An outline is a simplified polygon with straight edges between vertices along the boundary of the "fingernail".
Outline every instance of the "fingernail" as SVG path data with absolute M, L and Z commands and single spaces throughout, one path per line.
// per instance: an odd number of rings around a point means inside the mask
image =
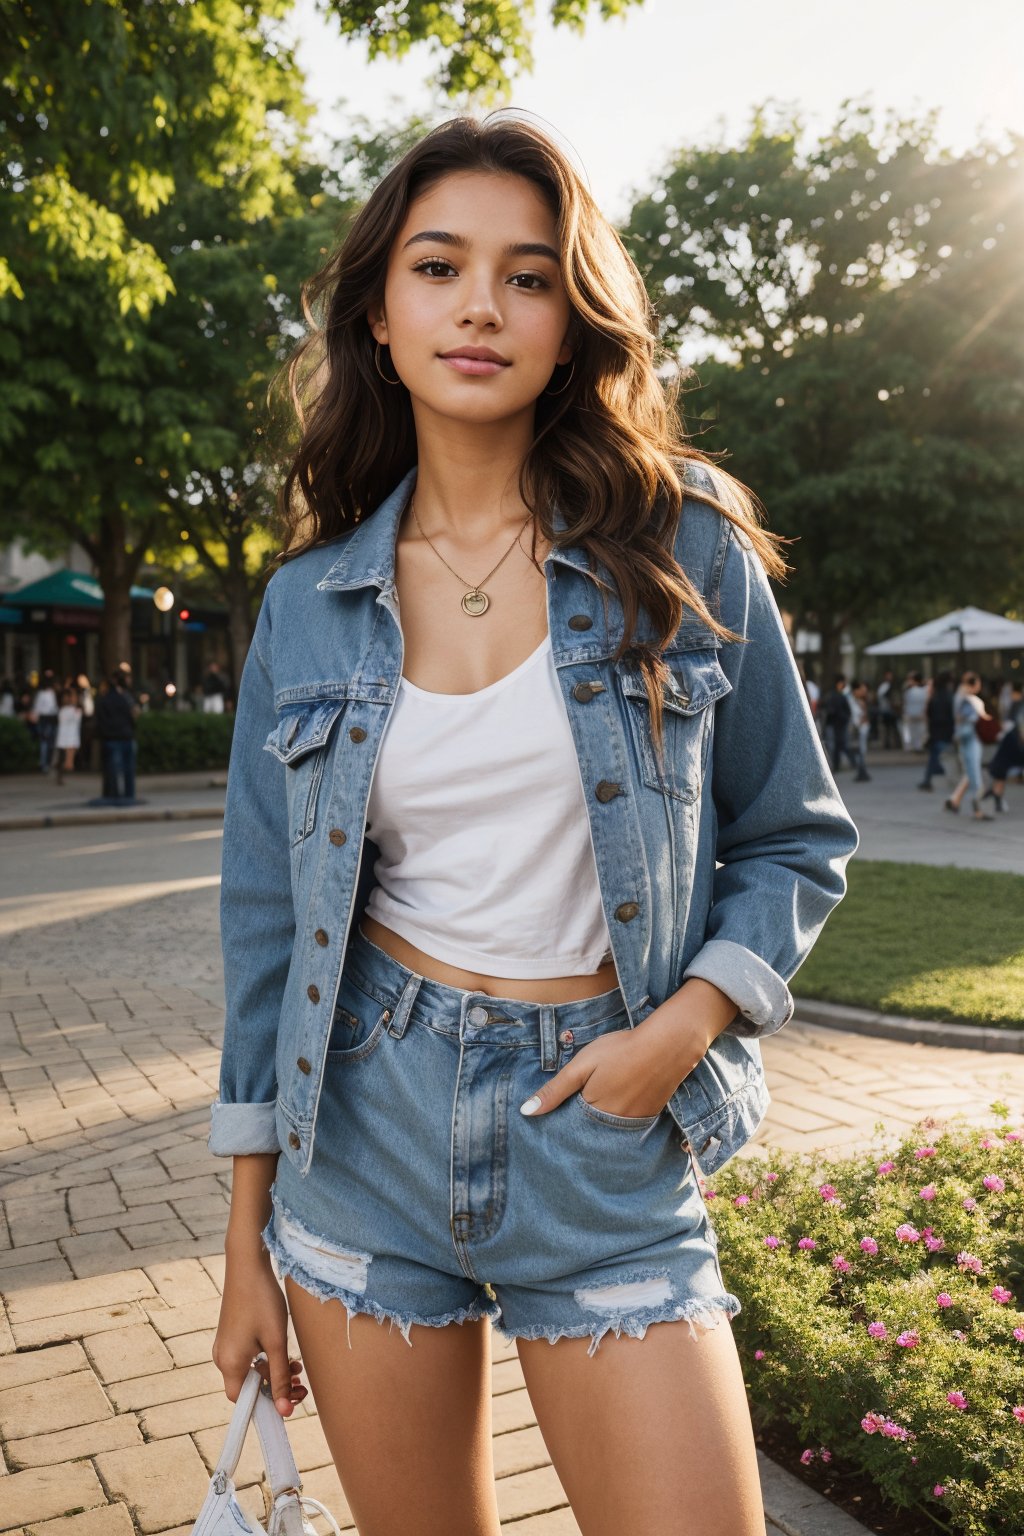
M 521 1113 L 528 1116 L 534 1114 L 541 1106 L 541 1100 L 539 1096 L 534 1095 L 520 1106 Z

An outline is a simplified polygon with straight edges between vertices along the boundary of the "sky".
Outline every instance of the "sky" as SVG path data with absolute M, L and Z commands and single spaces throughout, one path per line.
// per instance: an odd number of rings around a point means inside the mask
M 626 219 L 634 191 L 645 192 L 676 146 L 743 137 L 754 105 L 771 99 L 798 107 L 810 133 L 831 126 L 843 98 L 867 99 L 882 119 L 890 106 L 906 118 L 939 107 L 939 141 L 956 151 L 1010 129 L 1024 135 L 1024 6 L 1017 0 L 860 0 L 854 7 L 815 0 L 774 0 L 770 6 L 749 0 L 648 0 L 622 17 L 600 22 L 596 6 L 583 37 L 547 24 L 548 0 L 536 0 L 535 71 L 517 82 L 509 105 L 532 112 L 570 149 L 602 211 L 614 222 Z M 368 61 L 363 45 L 339 38 L 337 27 L 317 13 L 315 0 L 297 0 L 291 27 L 323 129 L 342 134 L 349 114 L 392 120 L 414 110 L 432 113 L 436 102 L 427 86 L 435 56 L 423 45 L 399 61 Z

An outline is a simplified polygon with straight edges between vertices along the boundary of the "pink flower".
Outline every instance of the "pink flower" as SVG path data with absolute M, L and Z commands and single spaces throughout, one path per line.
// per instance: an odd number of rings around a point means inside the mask
M 903 1223 L 895 1229 L 895 1235 L 900 1242 L 909 1243 L 919 1241 L 921 1234 L 911 1223 Z
M 950 1405 L 959 1410 L 966 1410 L 968 1406 L 968 1401 L 965 1395 L 959 1391 L 952 1391 L 947 1394 L 947 1401 Z
M 907 1348 L 917 1347 L 920 1343 L 920 1337 L 916 1328 L 902 1332 L 896 1339 L 897 1345 Z
M 998 1144 L 995 1140 L 989 1137 L 984 1137 L 979 1143 L 980 1148 L 987 1150 L 994 1149 Z
M 926 1246 L 929 1251 L 934 1252 L 940 1251 L 944 1246 L 944 1240 L 930 1232 L 925 1235 L 924 1241 Z
M 807 1465 L 814 1461 L 815 1453 L 813 1449 L 806 1449 L 801 1453 L 800 1460 L 802 1464 Z
M 848 1273 L 852 1267 L 842 1254 L 835 1254 L 832 1259 L 832 1266 L 837 1272 L 844 1273 Z
M 1005 1134 L 1004 1140 L 1008 1142 L 1015 1142 L 1021 1140 L 1024 1133 L 1017 1131 L 1010 1131 Z
M 929 1184 L 919 1189 L 919 1198 L 926 1201 L 930 1201 L 936 1199 L 936 1188 L 934 1184 Z
M 966 1251 L 959 1251 L 956 1256 L 956 1262 L 961 1271 L 974 1273 L 980 1275 L 983 1270 L 982 1260 Z
M 838 1192 L 833 1185 L 826 1183 L 819 1187 L 819 1194 L 824 1201 L 829 1202 L 833 1201 L 838 1197 Z
M 937 1294 L 936 1299 L 936 1304 L 941 1308 L 947 1308 L 953 1305 L 953 1297 L 948 1293 L 943 1291 Z
M 994 1174 L 990 1174 L 985 1176 L 982 1182 L 985 1189 L 991 1192 L 1002 1193 L 1005 1189 L 1005 1181 L 999 1176 Z
M 769 1172 L 764 1175 L 765 1182 L 776 1182 L 780 1175 L 776 1172 Z
M 1014 1338 L 1019 1342 L 1024 1343 L 1024 1327 L 1014 1327 L 1013 1332 Z
M 859 1246 L 862 1251 L 872 1256 L 878 1254 L 878 1244 L 872 1237 L 865 1237 L 860 1240 Z
M 881 1432 L 885 1437 L 904 1441 L 915 1438 L 912 1433 L 892 1420 L 887 1418 L 881 1426 Z
M 973 1212 L 976 1208 L 977 1203 L 975 1199 L 971 1197 L 968 1197 L 963 1200 L 962 1205 L 963 1209 L 968 1212 Z
M 934 1485 L 933 1494 L 936 1498 L 940 1498 L 944 1496 L 946 1490 L 944 1485 L 938 1483 Z
M 780 1245 L 780 1239 L 770 1234 L 763 1239 L 764 1246 L 772 1250 L 777 1249 Z
M 740 1194 L 735 1197 L 733 1202 L 735 1207 L 742 1207 L 749 1203 L 750 1196 L 745 1194 Z
M 922 1159 L 936 1155 L 936 1148 L 929 1146 L 925 1146 L 915 1150 L 914 1155 L 916 1159 Z
M 893 1171 L 895 1167 L 895 1162 L 891 1160 L 886 1160 L 879 1164 L 877 1168 L 877 1176 L 883 1176 Z
M 832 1457 L 831 1451 L 825 1448 L 820 1448 L 820 1458 L 823 1462 L 827 1463 L 831 1461 Z
M 951 1336 L 955 1339 L 962 1341 L 966 1338 L 966 1334 L 961 1330 L 957 1329 L 952 1331 Z
M 884 1416 L 875 1412 L 870 1412 L 861 1419 L 861 1426 L 864 1431 L 869 1434 L 873 1434 L 877 1432 L 881 1429 L 885 1422 Z
M 808 1237 L 804 1237 L 799 1240 L 797 1245 L 800 1250 L 813 1250 L 817 1248 L 817 1243 L 815 1239 Z
M 996 1285 L 990 1292 L 991 1298 L 998 1303 L 1003 1304 L 1010 1302 L 1013 1298 L 1013 1294 L 1006 1288 L 1000 1285 Z
M 759 1349 L 754 1351 L 754 1359 L 760 1361 L 765 1357 L 765 1350 Z
M 712 1200 L 716 1198 L 718 1193 L 713 1189 L 706 1189 L 703 1191 L 705 1200 Z
M 885 1340 L 888 1336 L 888 1332 L 885 1324 L 880 1321 L 873 1321 L 867 1325 L 867 1331 L 870 1337 L 879 1340 Z
M 1024 1406 L 1015 1406 L 1012 1410 L 1013 1416 L 1020 1422 L 1024 1423 Z

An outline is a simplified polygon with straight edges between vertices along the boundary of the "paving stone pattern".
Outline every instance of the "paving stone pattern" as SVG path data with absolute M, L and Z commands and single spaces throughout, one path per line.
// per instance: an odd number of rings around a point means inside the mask
M 232 1410 L 210 1355 L 218 1313 L 232 1164 L 207 1152 L 208 1106 L 216 1090 L 222 1011 L 188 988 L 123 979 L 56 981 L 48 968 L 0 974 L 0 1251 L 0 1531 L 21 1536 L 186 1536 L 201 1501 Z M 981 1120 L 994 1097 L 1024 1103 L 1024 1058 L 934 1048 L 860 1037 L 795 1022 L 763 1045 L 774 1105 L 749 1155 L 766 1155 L 769 1144 L 812 1149 L 870 1143 L 877 1120 L 899 1131 L 923 1115 L 964 1111 Z M 493 1336 L 494 1452 L 502 1527 L 521 1536 L 579 1534 L 532 1414 L 515 1348 Z M 353 1527 L 314 1407 L 309 1398 L 288 1423 L 305 1488 Z M 251 1435 L 239 1470 L 240 1504 L 252 1517 L 266 1518 L 258 1446 Z

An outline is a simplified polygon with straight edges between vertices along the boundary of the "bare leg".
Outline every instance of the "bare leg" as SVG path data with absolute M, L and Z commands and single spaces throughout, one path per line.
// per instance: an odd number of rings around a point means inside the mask
M 622 1536 L 623 1532 L 643 1532 L 643 1536 L 764 1536 L 765 1525 L 753 1433 L 740 1364 L 730 1324 L 725 1320 L 694 1338 L 686 1322 L 653 1323 L 642 1339 L 605 1333 L 594 1356 L 588 1356 L 589 1339 L 517 1341 L 526 1382 L 543 1437 L 584 1536 Z
M 360 1536 L 500 1536 L 492 1454 L 490 1324 L 485 1321 L 434 1327 L 412 1325 L 409 1346 L 398 1329 L 364 1314 L 352 1315 L 349 1328 L 341 1301 L 320 1302 L 286 1276 L 284 1284 L 303 1363 L 326 1438 Z

